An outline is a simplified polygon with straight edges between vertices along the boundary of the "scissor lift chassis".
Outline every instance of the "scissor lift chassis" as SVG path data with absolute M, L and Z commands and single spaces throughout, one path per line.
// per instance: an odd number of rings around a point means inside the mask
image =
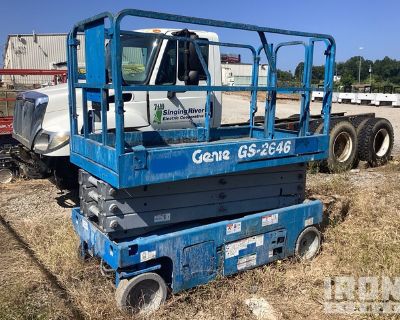
M 81 247 L 88 253 L 103 260 L 115 273 L 115 281 L 117 286 L 122 279 L 129 279 L 143 273 L 152 272 L 159 273 L 170 286 L 173 293 L 207 283 L 218 275 L 231 275 L 243 270 L 262 265 L 294 255 L 297 241 L 300 234 L 306 227 L 317 226 L 322 222 L 322 203 L 318 201 L 308 201 L 301 204 L 244 216 L 238 219 L 221 221 L 204 225 L 175 226 L 162 232 L 151 234 L 141 237 L 113 241 L 80 213 L 79 208 L 73 209 L 72 214 L 73 225 L 81 241 Z
M 71 162 L 111 188 L 136 190 L 151 185 L 180 183 L 196 178 L 203 179 L 258 170 L 280 170 L 272 167 L 289 166 L 327 158 L 328 153 L 330 118 L 336 45 L 333 37 L 328 35 L 276 29 L 244 24 L 129 9 L 115 14 L 103 13 L 75 24 L 68 37 L 68 75 L 71 128 Z M 92 186 L 83 184 L 81 192 L 83 208 L 72 209 L 72 220 L 81 242 L 80 252 L 83 257 L 87 254 L 100 258 L 107 271 L 115 273 L 117 303 L 123 307 L 130 304 L 130 292 L 137 279 L 146 274 L 165 288 L 163 297 L 158 304 L 166 297 L 166 282 L 175 292 L 209 282 L 219 274 L 227 275 L 297 254 L 301 256 L 315 255 L 320 243 L 320 234 L 316 227 L 322 222 L 322 204 L 318 201 L 282 203 L 277 210 L 270 206 L 236 211 L 234 220 L 229 213 L 219 215 L 212 212 L 200 215 L 208 218 L 207 223 L 203 220 L 195 221 L 187 213 L 188 220 L 180 221 L 181 211 L 175 223 L 158 230 L 149 230 L 144 234 L 128 234 L 124 237 L 112 238 L 107 227 L 115 224 L 111 221 L 95 223 L 87 205 L 94 199 L 99 217 L 107 219 L 109 211 L 107 196 L 99 197 L 87 189 Z M 222 86 L 213 80 L 199 47 L 203 40 L 179 36 L 169 36 L 159 33 L 150 34 L 160 40 L 184 41 L 186 54 L 189 47 L 195 48 L 197 58 L 206 76 L 206 85 L 191 85 L 189 80 L 183 85 L 126 85 L 121 79 L 121 35 L 148 37 L 146 33 L 121 30 L 121 22 L 126 16 L 146 18 L 253 32 L 259 36 L 261 45 L 257 48 L 252 45 L 206 41 L 206 44 L 250 50 L 253 60 L 251 86 Z M 127 130 L 124 125 L 124 104 L 122 92 L 137 92 L 168 91 L 173 92 L 206 91 L 204 123 L 191 128 L 142 132 Z M 251 93 L 248 124 L 212 127 L 212 93 L 222 91 L 247 91 Z M 301 84 L 297 87 L 278 87 L 277 56 L 281 47 L 300 46 L 304 49 L 304 70 Z M 278 93 L 297 93 L 301 95 L 298 127 L 280 127 L 275 119 L 276 99 Z M 325 47 L 325 76 L 323 89 L 313 88 L 311 84 L 314 46 L 318 42 Z M 310 104 L 312 91 L 323 91 L 321 114 L 324 129 L 315 134 L 310 127 Z M 85 33 L 85 78 L 80 78 L 78 64 L 79 32 Z M 266 92 L 265 119 L 262 125 L 255 121 L 258 92 Z M 90 128 L 88 109 L 96 103 L 101 113 L 101 131 Z M 107 96 L 110 90 L 114 90 L 115 130 L 108 130 L 107 115 L 109 108 Z M 269 62 L 267 86 L 258 85 L 258 71 L 263 53 Z M 122 217 L 138 213 L 137 198 L 125 199 L 128 205 L 117 208 Z M 297 37 L 304 40 L 282 42 L 275 45 L 268 43 L 266 33 Z M 82 90 L 82 128 L 78 125 L 77 90 Z M 112 83 L 106 75 L 106 50 L 110 52 L 110 71 Z M 190 71 L 188 63 L 185 68 L 186 80 Z M 193 199 L 184 196 L 182 204 Z M 206 201 L 216 196 L 209 192 Z M 189 205 L 182 205 L 182 209 L 190 210 Z M 128 229 L 137 222 L 124 225 Z

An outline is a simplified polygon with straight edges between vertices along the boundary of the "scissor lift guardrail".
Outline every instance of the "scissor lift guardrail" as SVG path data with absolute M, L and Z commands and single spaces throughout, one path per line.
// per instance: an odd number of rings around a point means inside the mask
M 245 24 L 129 9 L 122 11 L 114 16 L 109 13 L 104 13 L 76 24 L 68 37 L 68 57 L 69 99 L 71 119 L 71 161 L 75 164 L 117 188 L 123 188 L 184 179 L 323 159 L 327 156 L 330 113 L 332 96 L 335 49 L 334 39 L 327 35 L 268 28 Z M 151 34 L 160 39 L 173 39 L 193 43 L 207 78 L 207 85 L 187 85 L 183 86 L 157 85 L 124 85 L 122 81 L 120 35 L 134 34 L 145 37 L 149 34 L 121 30 L 121 21 L 127 16 L 140 17 L 241 30 L 257 33 L 261 43 L 258 49 L 251 45 L 206 41 L 211 45 L 249 49 L 254 60 L 251 86 L 233 87 L 214 85 L 199 47 L 203 40 L 160 34 Z M 122 93 L 129 91 L 207 91 L 204 126 L 177 130 L 164 130 L 148 132 L 126 132 L 124 126 L 124 105 Z M 211 111 L 210 102 L 213 92 L 220 91 L 251 91 L 251 98 L 249 115 L 250 125 L 211 127 Z M 303 45 L 305 54 L 303 83 L 301 87 L 277 87 L 277 60 L 280 47 Z M 275 128 L 276 94 L 288 92 L 301 94 L 299 131 L 292 131 Z M 311 88 L 311 75 L 313 62 L 314 44 L 321 40 L 326 47 L 325 80 L 323 89 Z M 311 91 L 323 91 L 322 113 L 324 121 L 324 133 L 313 135 L 309 130 Z M 101 104 L 101 132 L 90 131 L 88 111 L 88 102 Z M 79 42 L 76 35 L 83 31 L 86 41 L 85 54 L 86 76 L 84 80 L 79 76 L 77 54 Z M 115 131 L 111 132 L 107 126 L 107 92 L 113 89 L 115 97 Z M 258 92 L 266 92 L 265 121 L 261 127 L 254 122 Z M 258 86 L 258 71 L 262 52 L 266 55 L 269 65 L 268 86 Z M 268 43 L 266 35 L 270 33 L 306 38 L 305 41 L 284 42 L 274 46 Z M 83 102 L 83 128 L 78 127 L 76 93 L 77 89 L 82 90 Z M 112 83 L 106 78 L 106 45 L 107 41 L 111 56 Z

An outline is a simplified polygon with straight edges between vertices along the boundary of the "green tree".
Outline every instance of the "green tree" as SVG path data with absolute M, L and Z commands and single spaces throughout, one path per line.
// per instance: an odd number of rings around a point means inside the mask
M 293 77 L 292 73 L 288 71 L 284 71 L 279 69 L 277 71 L 277 77 L 279 81 L 282 81 L 287 82 L 292 81 Z
M 341 80 L 340 81 L 341 85 L 346 86 L 344 87 L 348 86 L 351 86 L 355 81 L 353 77 L 350 73 L 345 73 L 345 74 L 341 76 Z
M 381 60 L 372 61 L 361 57 L 361 70 L 360 67 L 360 56 L 354 56 L 343 62 L 337 62 L 335 73 L 336 74 L 342 77 L 341 84 L 344 85 L 349 85 L 358 82 L 359 70 L 361 83 L 370 83 L 370 66 L 372 70 L 371 82 L 377 86 L 388 85 L 400 85 L 400 61 L 386 57 Z M 312 84 L 319 84 L 323 82 L 324 78 L 324 66 L 313 66 L 312 75 Z M 303 77 L 304 63 L 300 62 L 296 67 L 294 75 L 296 81 L 301 82 Z

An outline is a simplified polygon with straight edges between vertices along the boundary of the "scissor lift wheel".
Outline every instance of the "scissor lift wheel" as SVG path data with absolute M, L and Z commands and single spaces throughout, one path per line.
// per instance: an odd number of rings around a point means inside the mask
M 80 242 L 77 248 L 77 251 L 76 251 L 78 259 L 82 262 L 86 262 L 90 257 L 89 253 L 87 249 L 87 245 L 84 243 Z
M 321 243 L 321 235 L 319 230 L 315 226 L 311 226 L 304 229 L 299 236 L 296 243 L 295 254 L 299 259 L 304 260 L 311 260 L 316 256 L 319 251 Z
M 128 280 L 124 279 L 119 282 L 115 295 L 118 307 L 123 310 L 131 310 L 136 313 L 148 314 L 158 309 L 162 303 L 166 300 L 167 294 L 167 287 L 165 282 L 162 277 L 155 273 L 144 273 Z

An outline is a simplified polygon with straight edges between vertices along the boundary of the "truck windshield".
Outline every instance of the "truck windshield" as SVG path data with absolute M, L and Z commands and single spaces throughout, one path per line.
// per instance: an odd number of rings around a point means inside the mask
M 136 35 L 125 35 L 121 37 L 122 66 L 121 64 L 123 82 L 127 84 L 144 84 L 148 79 L 160 42 L 156 37 L 140 37 Z

